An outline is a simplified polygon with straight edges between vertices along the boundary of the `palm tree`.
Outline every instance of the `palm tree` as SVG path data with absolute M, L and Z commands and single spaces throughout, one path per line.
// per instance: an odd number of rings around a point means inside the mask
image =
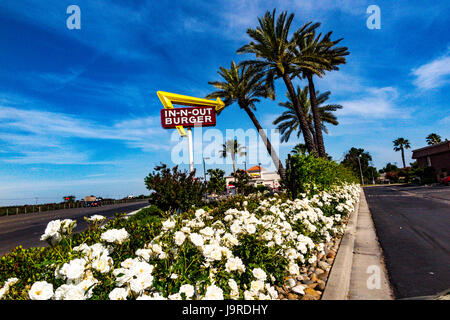
M 284 176 L 284 168 L 278 156 L 271 143 L 253 112 L 253 110 L 256 110 L 255 103 L 259 101 L 259 97 L 274 99 L 274 94 L 271 88 L 265 85 L 264 77 L 264 73 L 252 66 L 237 66 L 233 61 L 229 70 L 220 66 L 220 71 L 218 72 L 224 81 L 208 82 L 219 90 L 207 95 L 207 99 L 215 99 L 218 97 L 222 98 L 226 106 L 229 106 L 235 102 L 237 102 L 240 108 L 244 110 L 250 118 L 258 132 L 281 177 Z
M 306 145 L 302 143 L 298 143 L 300 144 L 295 145 L 293 149 L 290 151 L 294 154 L 306 154 L 307 150 Z
M 296 57 L 294 64 L 297 70 L 293 73 L 307 79 L 310 95 L 312 113 L 314 121 L 314 126 L 316 134 L 316 145 L 319 156 L 324 157 L 326 156 L 321 127 L 323 122 L 320 113 L 316 96 L 316 92 L 313 80 L 314 75 L 321 77 L 325 74 L 325 71 L 338 70 L 337 65 L 345 63 L 344 56 L 349 54 L 346 47 L 332 48 L 343 39 L 332 41 L 330 39 L 332 32 L 329 32 L 321 38 L 322 34 L 316 35 L 315 30 L 308 30 L 307 32 L 300 30 L 295 33 L 294 38 L 297 46 L 292 50 Z M 318 22 L 316 25 L 320 25 Z
M 401 151 L 402 160 L 403 164 L 403 168 L 407 167 L 406 166 L 404 153 L 404 149 L 409 149 L 410 147 L 410 143 L 408 140 L 401 137 L 393 141 L 394 145 L 394 150 L 397 151 Z
M 428 145 L 432 145 L 437 144 L 442 142 L 441 138 L 442 137 L 435 133 L 430 133 L 426 138 L 427 143 Z
M 220 155 L 224 158 L 226 158 L 229 154 L 232 159 L 233 163 L 233 172 L 236 173 L 236 166 L 235 164 L 236 160 L 236 156 L 246 156 L 245 147 L 239 144 L 237 139 L 232 140 L 227 140 L 225 144 L 221 145 L 223 149 L 219 151 Z
M 258 18 L 259 24 L 255 29 L 247 28 L 247 34 L 254 40 L 237 50 L 237 54 L 248 53 L 255 54 L 257 60 L 248 60 L 241 62 L 241 65 L 251 65 L 260 70 L 265 72 L 267 85 L 274 89 L 274 79 L 282 78 L 292 99 L 295 111 L 299 120 L 300 130 L 302 131 L 306 146 L 311 153 L 317 154 L 315 146 L 307 124 L 306 117 L 296 97 L 294 86 L 293 87 L 291 76 L 294 71 L 294 64 L 295 56 L 292 52 L 296 44 L 292 39 L 288 39 L 289 29 L 295 14 L 287 16 L 287 12 L 283 12 L 275 19 L 276 9 L 271 14 L 268 10 L 262 18 Z M 297 32 L 306 33 L 314 29 L 318 26 L 310 22 L 301 27 Z
M 277 129 L 282 133 L 281 142 L 287 142 L 294 131 L 297 131 L 297 137 L 300 137 L 302 132 L 298 130 L 299 122 L 295 112 L 294 111 L 292 102 L 288 93 L 286 95 L 289 101 L 279 103 L 279 105 L 289 109 L 281 114 L 273 123 L 274 125 L 278 125 Z M 344 108 L 340 105 L 333 104 L 321 106 L 328 100 L 331 93 L 328 91 L 324 93 L 316 92 L 319 112 L 322 123 L 321 128 L 325 133 L 329 133 L 324 123 L 329 123 L 333 125 L 338 125 L 337 117 L 331 112 Z M 305 86 L 302 90 L 298 85 L 297 90 L 297 97 L 307 117 L 308 127 L 316 143 L 318 138 L 315 130 L 313 126 L 313 117 L 311 109 L 311 103 L 308 97 L 308 86 Z

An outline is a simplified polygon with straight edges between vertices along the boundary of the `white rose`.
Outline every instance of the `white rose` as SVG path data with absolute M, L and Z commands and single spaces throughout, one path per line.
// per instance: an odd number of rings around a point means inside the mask
M 49 222 L 46 228 L 44 233 L 47 235 L 52 236 L 60 231 L 61 226 L 61 222 L 58 218 L 58 220 L 54 220 Z
M 170 230 L 174 228 L 176 223 L 174 223 L 176 222 L 170 219 L 167 220 L 162 223 L 163 230 Z
M 110 292 L 109 297 L 110 300 L 126 300 L 128 295 L 128 291 L 126 289 L 122 288 L 115 288 Z
M 175 242 L 176 245 L 181 246 L 184 242 L 186 237 L 184 233 L 180 231 L 176 231 L 178 232 L 175 232 L 174 238 Z
M 89 220 L 89 221 L 93 222 L 97 222 L 102 221 L 106 218 L 105 217 L 101 215 L 94 215 L 90 217 Z
M 150 259 L 152 252 L 152 250 L 150 249 L 139 249 L 137 250 L 136 251 L 136 255 L 144 260 L 148 262 Z
M 204 298 L 203 296 L 203 300 L 223 300 L 224 298 L 222 289 L 216 286 L 217 285 L 212 285 L 207 288 Z
M 288 269 L 289 273 L 292 275 L 298 275 L 300 274 L 299 267 L 298 265 L 294 263 L 290 263 Z
M 151 287 L 153 283 L 153 276 L 149 275 L 141 275 L 143 276 L 139 276 L 136 278 L 131 280 L 130 283 L 130 287 L 133 292 L 137 294 L 143 293 L 142 292 L 146 289 L 147 289 Z
M 96 260 L 92 263 L 93 268 L 101 273 L 105 273 L 109 272 L 113 264 L 112 258 L 105 256 L 107 257 L 102 257 Z
M 186 295 L 186 298 L 191 298 L 194 294 L 194 287 L 192 285 L 188 284 L 185 284 L 181 286 L 179 292 L 180 294 L 183 293 Z
M 264 288 L 264 281 L 260 280 L 255 280 L 257 281 L 252 281 L 250 286 L 250 290 L 256 293 L 257 292 L 262 291 Z
M 146 262 L 138 261 L 133 264 L 130 270 L 133 274 L 137 276 L 146 275 L 150 275 L 152 272 L 154 268 L 154 266 L 147 263 Z
M 245 271 L 245 267 L 241 259 L 238 257 L 234 258 L 232 257 L 228 259 L 226 264 L 225 265 L 226 271 L 230 272 L 233 271 L 238 271 L 243 272 Z
M 199 234 L 195 233 L 192 233 L 189 238 L 195 246 L 199 247 L 203 246 L 204 242 L 204 241 L 203 237 Z
M 72 280 L 76 280 L 80 279 L 83 275 L 84 274 L 86 261 L 83 259 L 75 259 L 68 262 L 70 263 L 65 263 L 62 267 L 60 271 L 60 273 L 64 275 L 67 279 Z
M 34 283 L 29 291 L 29 296 L 31 300 L 48 300 L 52 298 L 54 293 L 53 290 L 53 285 L 44 281 L 39 281 Z
M 240 232 L 241 231 L 241 227 L 239 222 L 237 221 L 235 221 L 230 227 L 231 232 L 234 234 L 236 234 Z
M 252 224 L 247 224 L 245 228 L 248 233 L 250 234 L 254 234 L 256 231 L 256 227 Z
M 101 239 L 107 242 L 112 243 L 121 244 L 129 238 L 129 235 L 127 231 L 123 228 L 121 229 L 111 229 L 105 232 L 101 235 Z
M 201 230 L 200 229 L 200 233 L 206 237 L 212 237 L 214 234 L 214 230 L 210 227 L 206 227 Z
M 73 286 L 69 286 L 68 290 L 66 291 L 64 296 L 64 300 L 86 300 L 85 291 L 82 287 L 77 285 L 77 286 L 71 285 Z
M 267 279 L 267 275 L 266 275 L 265 271 L 260 268 L 254 268 L 252 272 L 253 276 L 258 280 L 266 281 L 265 280 Z

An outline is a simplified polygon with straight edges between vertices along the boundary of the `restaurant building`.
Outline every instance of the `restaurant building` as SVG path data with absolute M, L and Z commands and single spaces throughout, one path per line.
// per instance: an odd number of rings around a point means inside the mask
M 254 186 L 263 185 L 267 187 L 276 189 L 280 187 L 280 175 L 276 172 L 269 172 L 264 168 L 256 165 L 245 171 L 250 175 L 251 179 L 250 184 L 253 184 Z M 226 177 L 227 188 L 233 188 L 232 183 L 235 179 L 231 176 Z
M 412 158 L 417 160 L 418 165 L 422 167 L 434 167 L 438 178 L 440 177 L 444 177 L 450 174 L 450 141 L 447 140 L 443 142 L 418 149 L 412 151 Z

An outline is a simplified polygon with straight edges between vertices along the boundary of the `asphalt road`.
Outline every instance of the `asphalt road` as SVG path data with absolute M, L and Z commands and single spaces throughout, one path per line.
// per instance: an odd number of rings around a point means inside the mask
M 386 186 L 368 187 L 364 189 L 366 197 L 374 222 L 378 238 L 382 247 L 388 272 L 395 296 L 398 299 L 436 295 L 450 288 L 450 187 L 440 186 Z
M 110 205 L 100 207 L 86 208 L 76 208 L 63 210 L 59 210 L 37 213 L 33 213 L 0 217 L 0 256 L 8 252 L 12 249 L 20 245 L 26 248 L 42 246 L 46 246 L 46 242 L 40 241 L 40 237 L 44 232 L 47 225 L 51 220 L 60 219 L 72 219 L 77 221 L 77 225 L 73 232 L 79 232 L 87 229 L 87 224 L 82 217 L 89 217 L 95 214 L 102 215 L 110 219 L 113 218 L 115 213 L 128 213 L 139 209 L 149 204 L 147 200 L 138 202 Z

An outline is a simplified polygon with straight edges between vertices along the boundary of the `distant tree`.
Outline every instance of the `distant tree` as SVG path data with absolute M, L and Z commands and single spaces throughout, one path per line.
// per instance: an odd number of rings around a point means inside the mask
M 228 154 L 229 155 L 231 156 L 233 163 L 233 172 L 236 173 L 236 166 L 235 164 L 237 155 L 242 156 L 246 156 L 245 147 L 239 144 L 237 139 L 231 140 L 230 140 L 226 141 L 226 143 L 222 145 L 222 150 L 219 151 L 220 155 L 224 158 L 226 158 Z
M 206 171 L 208 172 L 207 173 L 210 177 L 207 184 L 208 191 L 211 192 L 218 193 L 223 192 L 226 188 L 226 186 L 225 171 L 224 171 L 220 169 L 210 169 Z
M 402 160 L 403 164 L 403 168 L 406 168 L 405 158 L 404 154 L 404 150 L 410 148 L 410 141 L 401 137 L 393 141 L 395 151 L 401 151 Z
M 235 179 L 236 180 L 232 183 L 236 187 L 236 191 L 239 193 L 244 193 L 246 187 L 250 181 L 251 179 L 250 175 L 245 171 L 241 169 L 239 169 L 234 173 L 232 173 L 232 175 Z
M 76 197 L 72 195 L 68 196 L 63 197 L 64 202 L 75 202 Z
M 366 179 L 372 183 L 376 183 L 375 182 L 379 176 L 378 170 L 374 167 L 373 166 L 369 166 L 365 172 L 363 172 L 363 175 Z
M 369 163 L 372 161 L 372 157 L 369 152 L 365 152 L 363 148 L 355 148 L 353 147 L 345 154 L 344 159 L 341 163 L 352 170 L 356 176 L 361 177 L 359 163 L 360 161 L 361 165 L 361 169 L 363 177 L 368 181 L 372 181 L 372 177 L 373 167 L 370 167 Z M 359 157 L 359 161 L 358 160 Z
M 295 146 L 294 147 L 291 152 L 294 154 L 306 154 L 307 152 L 307 148 L 305 144 L 301 143 L 300 143 Z
M 394 172 L 399 170 L 399 169 L 395 164 L 387 163 L 385 167 L 379 170 L 379 173 Z
M 426 137 L 426 141 L 428 145 L 432 145 L 437 144 L 442 142 L 441 136 L 435 133 L 431 133 Z

